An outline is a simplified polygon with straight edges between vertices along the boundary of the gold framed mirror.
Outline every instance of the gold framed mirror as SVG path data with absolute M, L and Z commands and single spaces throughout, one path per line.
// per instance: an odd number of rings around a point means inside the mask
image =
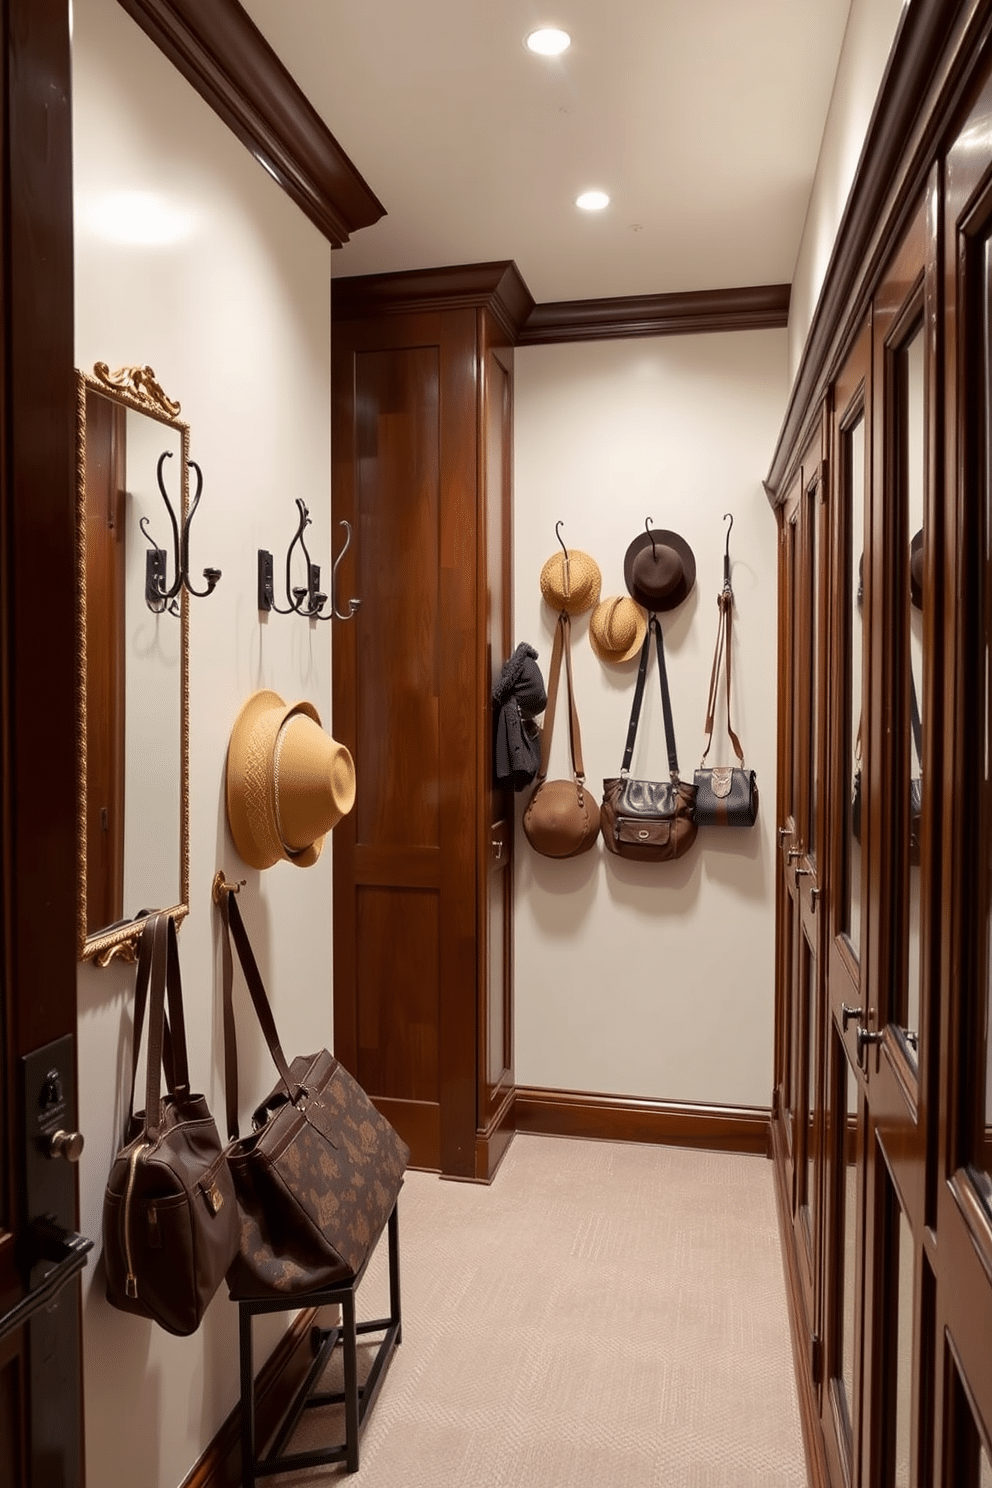
M 148 588 L 151 574 L 171 566 L 172 519 L 163 497 L 169 493 L 180 531 L 189 510 L 189 426 L 180 417 L 180 405 L 165 395 L 150 367 L 129 366 L 111 373 L 106 363 L 96 363 L 92 373 L 77 372 L 77 515 L 78 956 L 105 966 L 116 956 L 135 960 L 141 910 L 168 908 L 179 923 L 189 909 L 189 658 L 188 595 L 182 586 L 174 599 L 160 600 Z

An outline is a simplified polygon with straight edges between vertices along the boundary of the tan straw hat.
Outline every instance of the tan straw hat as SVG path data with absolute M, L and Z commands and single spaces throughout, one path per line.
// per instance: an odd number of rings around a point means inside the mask
M 549 558 L 541 570 L 540 585 L 544 600 L 558 613 L 564 611 L 572 615 L 578 615 L 592 608 L 599 599 L 601 587 L 601 575 L 599 567 L 593 558 L 580 550 L 568 549 Z
M 594 610 L 589 623 L 589 637 L 592 648 L 601 661 L 612 664 L 619 664 L 630 660 L 641 648 L 647 627 L 646 611 L 628 596 L 613 596 L 601 601 Z
M 229 824 L 239 854 L 253 868 L 264 869 L 283 859 L 301 867 L 309 867 L 319 858 L 324 836 L 353 807 L 355 796 L 355 769 L 349 750 L 324 732 L 317 710 L 306 700 L 289 706 L 277 693 L 263 690 L 252 694 L 243 705 L 233 726 L 227 758 L 226 793 Z

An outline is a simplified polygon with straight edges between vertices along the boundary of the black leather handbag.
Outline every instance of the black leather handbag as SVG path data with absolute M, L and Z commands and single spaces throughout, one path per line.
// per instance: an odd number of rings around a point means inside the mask
M 601 814 L 603 839 L 608 850 L 617 855 L 639 861 L 663 861 L 678 858 L 688 851 L 696 837 L 696 787 L 680 780 L 661 626 L 656 615 L 652 613 L 642 647 L 637 680 L 620 777 L 605 779 Z M 642 702 L 652 633 L 655 638 L 671 779 L 658 782 L 629 778 L 627 774 L 631 762 Z
M 699 826 L 751 826 L 755 823 L 758 807 L 758 792 L 755 771 L 745 769 L 743 749 L 731 723 L 732 632 L 733 594 L 728 578 L 718 597 L 719 620 L 710 682 L 705 729 L 707 738 L 700 765 L 694 776 L 696 791 L 696 819 Z M 720 683 L 721 659 L 725 665 L 727 727 L 729 738 L 738 762 L 735 766 L 706 766 L 705 761 L 710 749 Z

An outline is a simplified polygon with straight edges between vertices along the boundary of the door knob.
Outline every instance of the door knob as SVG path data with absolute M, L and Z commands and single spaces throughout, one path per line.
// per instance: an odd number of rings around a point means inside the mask
M 856 1031 L 857 1045 L 857 1057 L 859 1066 L 866 1071 L 867 1063 L 864 1057 L 867 1047 L 881 1043 L 883 1036 L 882 1032 L 875 1032 L 859 1024 Z
M 810 899 L 811 909 L 815 912 L 818 901 L 822 891 L 820 887 L 812 887 L 810 891 Z
M 62 1158 L 71 1163 L 78 1162 L 84 1146 L 84 1136 L 78 1132 L 69 1132 L 59 1129 L 49 1137 L 48 1148 L 48 1155 L 52 1158 Z

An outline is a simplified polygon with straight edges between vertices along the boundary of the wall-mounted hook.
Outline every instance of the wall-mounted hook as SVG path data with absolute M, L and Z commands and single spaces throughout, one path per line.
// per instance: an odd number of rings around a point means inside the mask
M 312 562 L 303 534 L 311 520 L 307 506 L 301 498 L 295 498 L 299 514 L 298 528 L 287 550 L 285 583 L 287 604 L 285 608 L 276 605 L 274 599 L 272 555 L 267 550 L 258 549 L 258 591 L 257 604 L 260 612 L 274 611 L 281 614 L 297 613 L 311 620 L 351 619 L 360 607 L 360 599 L 350 599 L 348 614 L 338 610 L 336 588 L 338 567 L 350 543 L 351 533 L 350 523 L 341 522 L 346 529 L 346 541 L 332 569 L 332 586 L 331 609 L 326 615 L 321 612 L 329 597 L 320 588 L 320 566 Z M 307 581 L 306 586 L 293 586 L 291 573 L 293 553 L 298 543 L 305 561 Z
M 652 560 L 657 562 L 656 543 L 656 535 L 651 530 L 653 519 L 648 516 L 645 520 L 645 531 L 650 536 L 652 545 Z
M 724 589 L 731 589 L 730 578 L 730 561 L 729 548 L 730 536 L 734 522 L 734 516 L 730 513 L 726 513 L 723 518 L 725 522 L 730 521 L 726 533 L 724 564 Z
M 149 531 L 147 515 L 140 519 L 139 525 L 151 549 L 146 556 L 146 580 L 145 597 L 148 607 L 155 613 L 169 612 L 177 615 L 180 609 L 175 599 L 183 588 L 193 597 L 206 597 L 212 593 L 221 576 L 221 570 L 214 568 L 205 568 L 202 575 L 207 581 L 207 588 L 196 590 L 190 582 L 189 565 L 189 538 L 191 523 L 202 493 L 203 479 L 201 468 L 191 460 L 187 463 L 195 471 L 197 480 L 196 491 L 187 511 L 181 533 L 176 514 L 165 487 L 163 473 L 165 459 L 172 457 L 172 451 L 166 450 L 159 458 L 157 466 L 157 483 L 167 510 L 172 530 L 175 577 L 171 585 L 166 582 L 166 552 L 156 544 Z
M 345 542 L 332 568 L 331 595 L 331 604 L 333 617 L 340 620 L 352 619 L 360 607 L 361 599 L 353 597 L 348 600 L 349 611 L 345 614 L 338 609 L 337 575 L 339 567 L 350 545 L 352 529 L 349 522 L 342 519 L 341 525 L 345 530 Z

